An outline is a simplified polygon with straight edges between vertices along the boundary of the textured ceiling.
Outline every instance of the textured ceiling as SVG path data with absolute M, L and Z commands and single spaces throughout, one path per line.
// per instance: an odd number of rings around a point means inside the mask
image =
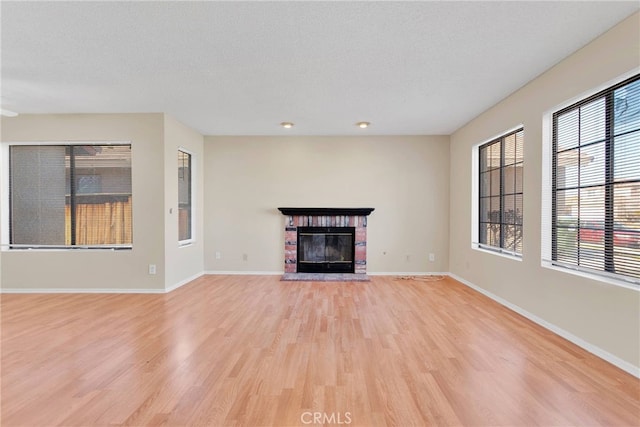
M 206 135 L 252 135 L 449 134 L 638 9 L 640 2 L 484 2 L 18 2 L 1 1 L 2 108 L 23 113 L 165 112 Z M 357 128 L 353 123 L 365 120 L 373 123 L 367 131 Z M 277 124 L 286 120 L 296 124 L 286 131 Z

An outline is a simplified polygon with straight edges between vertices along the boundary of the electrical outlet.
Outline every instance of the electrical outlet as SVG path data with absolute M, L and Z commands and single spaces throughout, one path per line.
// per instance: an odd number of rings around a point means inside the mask
M 429 260 L 430 262 L 434 262 L 435 260 L 435 254 L 433 253 L 429 253 Z
M 156 273 L 156 265 L 154 264 L 149 264 L 148 269 L 148 273 L 151 275 L 155 275 Z
M 215 259 L 221 259 L 222 257 L 221 252 L 217 251 L 215 253 Z
M 407 254 L 406 257 L 406 262 L 410 262 L 410 257 L 411 259 L 410 255 Z
M 244 253 L 242 257 L 243 261 L 248 261 L 248 254 Z

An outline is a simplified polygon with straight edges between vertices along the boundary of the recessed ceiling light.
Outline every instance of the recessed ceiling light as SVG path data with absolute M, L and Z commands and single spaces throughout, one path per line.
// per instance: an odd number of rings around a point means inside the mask
M 294 125 L 293 123 L 289 122 L 282 122 L 280 125 L 283 127 L 288 129 L 293 127 Z
M 18 113 L 8 110 L 4 109 L 0 109 L 0 115 L 8 117 L 14 117 L 18 116 Z
M 356 123 L 357 126 L 364 129 L 365 128 L 367 128 L 370 124 L 370 122 L 363 122 L 365 121 Z

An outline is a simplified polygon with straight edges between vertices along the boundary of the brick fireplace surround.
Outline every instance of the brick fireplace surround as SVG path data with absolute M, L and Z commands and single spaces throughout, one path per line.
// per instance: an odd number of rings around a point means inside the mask
M 285 241 L 284 260 L 284 266 L 285 276 L 295 281 L 295 275 L 307 274 L 297 272 L 298 242 L 298 227 L 355 227 L 354 273 L 366 277 L 367 263 L 366 251 L 367 241 L 367 217 L 375 208 L 278 208 L 285 217 L 284 224 Z M 328 274 L 325 276 L 337 276 L 337 274 Z

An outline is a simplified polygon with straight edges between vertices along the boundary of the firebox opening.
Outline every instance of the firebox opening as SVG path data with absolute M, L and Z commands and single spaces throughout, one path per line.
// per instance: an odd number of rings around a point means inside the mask
M 354 253 L 355 227 L 298 227 L 298 245 L 297 272 L 320 273 L 354 273 Z

